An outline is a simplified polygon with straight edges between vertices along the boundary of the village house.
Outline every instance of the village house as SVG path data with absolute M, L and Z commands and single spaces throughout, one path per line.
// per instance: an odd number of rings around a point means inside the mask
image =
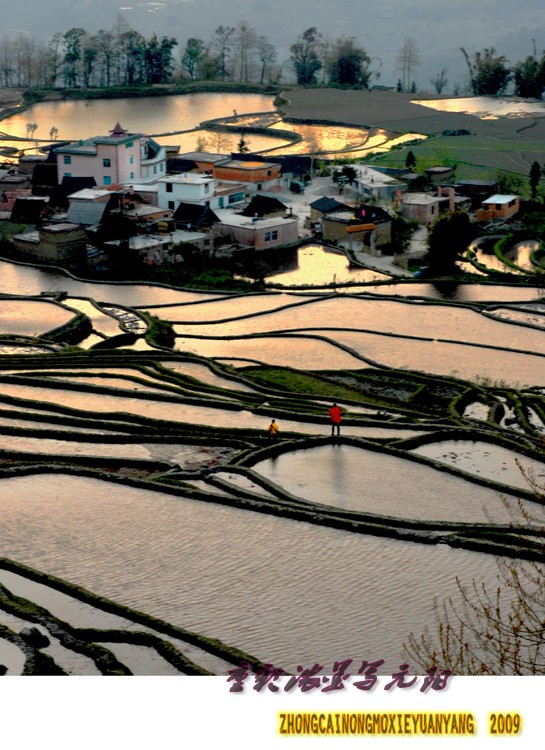
M 104 248 L 109 251 L 118 250 L 124 245 L 129 254 L 141 263 L 150 266 L 161 265 L 167 262 L 182 262 L 181 249 L 185 243 L 190 243 L 203 251 L 211 251 L 213 246 L 212 237 L 206 234 L 194 232 L 192 233 L 181 230 L 175 230 L 171 232 L 161 232 L 132 236 L 125 240 L 111 240 L 104 242 Z
M 46 260 L 54 262 L 67 262 L 71 263 L 84 261 L 86 256 L 86 238 L 84 229 L 76 224 L 66 222 L 45 226 L 37 230 L 16 235 L 13 238 L 13 243 L 17 249 L 40 260 Z
M 228 182 L 243 183 L 246 188 L 246 192 L 253 193 L 261 191 L 276 192 L 282 190 L 282 181 L 280 175 L 281 165 L 270 162 L 258 161 L 250 161 L 233 159 L 229 161 L 216 164 L 213 169 L 213 174 L 216 179 Z
M 175 174 L 183 172 L 192 171 L 203 173 L 212 173 L 213 169 L 216 164 L 230 161 L 230 155 L 205 152 L 186 152 L 188 153 L 178 154 L 167 161 L 167 170 L 169 174 Z
M 255 194 L 251 201 L 242 211 L 242 215 L 250 217 L 269 218 L 275 216 L 284 216 L 288 211 L 287 206 L 277 198 L 260 194 Z M 290 207 L 289 213 L 293 212 Z
M 176 175 L 169 175 L 157 181 L 157 202 L 160 207 L 175 211 L 180 203 L 193 203 L 206 206 L 214 210 L 218 208 L 226 208 L 243 202 L 245 198 L 245 185 L 240 183 L 222 182 L 210 175 L 187 173 Z
M 414 221 L 423 224 L 431 224 L 443 213 L 448 212 L 453 212 L 457 210 L 469 210 L 470 206 L 470 199 L 464 196 L 457 196 L 453 187 L 449 186 L 438 186 L 436 194 L 413 192 L 406 193 L 400 197 L 401 201 L 401 209 L 404 216 L 407 220 Z
M 253 248 L 257 250 L 267 250 L 272 248 L 295 243 L 298 239 L 298 216 L 265 218 L 261 219 L 257 217 L 251 218 L 225 210 L 217 210 L 216 213 L 219 219 L 219 223 L 215 225 L 214 231 L 217 235 L 225 237 L 245 248 Z
M 480 209 L 476 213 L 476 217 L 478 221 L 506 220 L 517 214 L 520 208 L 520 197 L 516 195 L 495 194 L 483 201 Z
M 432 186 L 450 184 L 454 180 L 456 168 L 455 167 L 439 166 L 434 166 L 425 169 L 424 172 L 428 181 Z
M 467 197 L 471 200 L 471 208 L 474 210 L 480 207 L 483 201 L 489 196 L 494 194 L 498 188 L 497 182 L 494 180 L 470 179 L 456 181 L 455 186 L 456 192 L 461 195 Z
M 352 207 L 344 203 L 338 201 L 334 198 L 324 196 L 314 201 L 309 205 L 310 211 L 310 218 L 311 222 L 316 222 L 322 219 L 326 214 L 330 214 L 341 211 L 345 212 L 353 210 Z
M 377 200 L 386 201 L 392 201 L 396 195 L 406 190 L 408 185 L 398 179 L 384 172 L 366 166 L 358 169 L 358 175 L 355 180 L 355 184 L 358 195 L 364 198 L 374 197 Z
M 93 177 L 98 185 L 104 187 L 121 184 L 128 184 L 135 180 L 154 179 L 166 173 L 166 149 L 142 134 L 130 133 L 117 123 L 108 136 L 97 136 L 55 148 L 54 152 L 57 158 L 57 174 L 59 184 L 63 177 Z

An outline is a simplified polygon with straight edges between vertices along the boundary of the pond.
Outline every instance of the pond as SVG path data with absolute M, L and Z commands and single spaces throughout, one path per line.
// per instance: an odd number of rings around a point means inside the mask
M 257 94 L 201 93 L 182 95 L 151 97 L 69 101 L 52 101 L 35 104 L 24 112 L 13 115 L 3 120 L 1 129 L 11 135 L 26 137 L 26 124 L 30 121 L 39 124 L 34 137 L 48 139 L 51 127 L 58 127 L 58 139 L 82 139 L 101 134 L 107 134 L 118 121 L 128 132 L 151 134 L 187 130 L 197 127 L 203 121 L 221 117 L 235 109 L 241 113 L 274 110 L 271 96 Z M 176 143 L 178 137 L 172 136 L 168 141 Z M 192 142 L 196 142 L 196 134 L 192 133 Z
M 214 152 L 227 152 L 236 151 L 240 134 L 236 132 L 226 134 L 220 147 L 216 146 L 217 132 L 199 128 L 204 121 L 228 117 L 226 123 L 232 126 L 240 122 L 241 126 L 249 124 L 243 113 L 274 112 L 273 98 L 267 95 L 235 93 L 198 93 L 192 94 L 150 97 L 70 101 L 51 101 L 35 104 L 25 111 L 6 118 L 2 123 L 2 131 L 23 138 L 27 137 L 26 124 L 31 121 L 39 125 L 33 137 L 49 141 L 51 128 L 58 128 L 58 140 L 83 139 L 100 134 L 107 134 L 118 121 L 130 132 L 137 132 L 155 136 L 160 143 L 178 145 L 181 153 L 195 151 L 199 138 L 207 141 L 206 150 Z M 280 120 L 275 123 L 266 118 L 262 118 L 269 134 L 257 133 L 244 134 L 248 147 L 257 152 L 274 149 L 278 153 L 309 153 L 316 150 L 333 152 L 354 147 L 364 147 L 368 152 L 376 147 L 388 150 L 391 133 L 379 131 L 368 140 L 369 131 L 363 128 L 317 125 L 297 125 Z M 277 133 L 277 129 L 293 131 L 303 136 L 303 140 L 294 144 Z M 2 145 L 20 148 L 20 141 L 2 140 Z M 235 112 L 242 117 L 235 119 L 229 117 Z

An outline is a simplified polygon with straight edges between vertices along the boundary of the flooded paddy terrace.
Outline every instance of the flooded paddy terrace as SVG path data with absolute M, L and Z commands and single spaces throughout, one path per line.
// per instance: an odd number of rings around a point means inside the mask
M 68 322 L 79 311 L 88 316 L 103 342 L 123 331 L 111 308 L 123 309 L 122 318 L 147 311 L 174 324 L 176 350 L 157 350 L 140 335 L 136 347 L 89 351 L 60 342 L 58 351 L 45 355 L 13 353 L 0 356 L 0 539 L 4 556 L 82 587 L 108 600 L 235 646 L 256 657 L 292 669 L 302 662 L 334 662 L 341 652 L 355 658 L 387 658 L 388 669 L 404 661 L 403 645 L 411 631 L 420 632 L 432 615 L 434 597 L 456 593 L 455 575 L 496 585 L 496 555 L 516 549 L 515 535 L 503 530 L 494 551 L 477 541 L 510 520 L 499 494 L 517 497 L 539 512 L 516 461 L 543 475 L 541 436 L 545 431 L 545 333 L 532 325 L 542 312 L 536 288 L 398 283 L 362 285 L 336 294 L 332 290 L 238 295 L 193 292 L 148 285 L 114 285 L 78 281 L 63 274 L 2 262 L 2 287 L 31 298 L 43 291 L 67 293 L 66 309 L 50 301 L 9 300 L 10 304 L 31 304 L 37 314 L 49 307 L 63 317 L 18 334 L 32 336 Z M 165 660 L 160 646 L 113 639 L 105 632 L 94 639 L 132 673 L 181 673 L 180 662 Z M 79 589 L 59 607 L 58 591 L 49 579 L 25 583 L 0 568 L 0 583 L 59 617 L 63 607 L 78 607 Z M 96 658 L 66 655 L 62 642 L 51 642 L 50 658 L 67 672 L 97 674 Z M 15 674 L 27 663 L 16 638 L 0 637 L 0 662 Z M 232 662 L 203 648 L 195 661 L 212 672 L 225 673 Z M 335 400 L 345 412 L 340 439 L 332 445 L 327 411 Z M 0 623 L 17 635 L 24 621 L 0 598 Z M 110 615 L 91 604 L 82 621 L 101 620 L 100 628 L 135 629 L 107 619 Z M 281 424 L 277 441 L 269 441 L 265 429 L 272 416 Z M 2 333 L 18 318 L 16 306 L 4 320 Z M 308 611 L 319 625 L 308 626 Z

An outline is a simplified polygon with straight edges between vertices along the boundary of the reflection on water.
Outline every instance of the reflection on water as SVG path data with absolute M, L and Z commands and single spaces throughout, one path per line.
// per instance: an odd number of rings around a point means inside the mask
M 11 135 L 27 138 L 26 124 L 31 120 L 39 124 L 33 137 L 49 141 L 50 128 L 57 127 L 59 141 L 91 137 L 100 134 L 107 134 L 118 120 L 130 132 L 138 132 L 156 136 L 159 143 L 179 146 L 181 153 L 195 151 L 199 139 L 206 139 L 208 151 L 216 151 L 217 132 L 199 128 L 204 121 L 222 118 L 234 111 L 238 113 L 269 112 L 269 115 L 226 120 L 230 126 L 256 124 L 267 128 L 268 134 L 252 133 L 245 137 L 251 150 L 257 152 L 273 149 L 278 153 L 344 152 L 347 157 L 360 157 L 364 154 L 387 151 L 394 145 L 423 138 L 420 134 L 409 133 L 392 139 L 389 131 L 374 129 L 370 135 L 367 129 L 337 125 L 297 124 L 279 120 L 270 96 L 256 94 L 199 93 L 183 95 L 79 101 L 52 101 L 35 104 L 24 112 L 12 115 L 3 121 L 3 130 Z M 228 133 L 223 140 L 222 152 L 235 151 L 239 135 Z M 278 129 L 294 131 L 302 136 L 302 140 L 295 144 L 276 135 Z M 21 142 L 6 139 L 1 145 L 20 148 Z
M 345 445 L 328 445 L 310 449 L 291 452 L 260 462 L 253 467 L 255 471 L 298 497 L 334 506 L 387 516 L 425 520 L 463 522 L 487 522 L 486 509 L 497 521 L 508 521 L 509 517 L 498 494 L 490 489 L 474 485 L 465 480 L 401 458 Z M 419 453 L 430 454 L 422 449 L 417 449 Z
M 456 467 L 466 472 L 514 487 L 529 490 L 529 485 L 516 462 L 519 462 L 526 472 L 530 472 L 541 485 L 545 476 L 545 464 L 534 460 L 497 445 L 475 441 L 449 440 L 422 446 L 414 449 L 414 453 L 434 459 L 442 463 Z
M 414 100 L 412 103 L 444 112 L 453 112 L 470 114 L 485 119 L 497 119 L 501 117 L 527 117 L 534 114 L 545 115 L 545 103 L 538 101 L 530 101 L 514 98 L 500 98 L 481 96 L 462 97 L 432 100 Z
M 413 302 L 340 296 L 329 298 L 317 298 L 312 302 L 274 311 L 254 317 L 195 326 L 190 323 L 173 325 L 177 335 L 226 336 L 319 328 L 350 329 L 392 333 L 401 336 L 415 336 L 518 349 L 542 352 L 543 338 L 541 332 L 530 329 L 524 331 L 522 337 L 520 329 L 489 318 L 485 318 L 477 311 L 458 306 L 454 307 L 443 305 L 424 305 Z M 344 331 L 332 330 L 323 334 L 334 340 L 344 335 Z
M 495 245 L 501 237 L 497 236 L 492 236 L 485 238 L 480 238 L 470 245 L 469 249 L 477 262 L 489 270 L 518 275 L 535 271 L 536 267 L 532 261 L 532 255 L 539 247 L 541 243 L 537 240 L 527 240 L 516 243 L 512 246 L 503 249 L 502 253 L 505 259 L 515 265 L 513 266 L 504 263 L 495 253 Z M 476 271 L 468 262 L 458 265 L 464 270 Z
M 528 240 L 526 241 L 517 243 L 504 254 L 506 258 L 524 270 L 532 272 L 536 270 L 531 258 L 533 252 L 535 252 L 539 247 L 540 243 L 536 240 Z
M 489 378 L 492 383 L 499 378 L 512 387 L 518 387 L 522 385 L 539 385 L 545 382 L 545 358 L 533 353 L 526 354 L 483 347 L 476 348 L 462 344 L 392 338 L 374 334 L 343 332 L 335 332 L 336 340 L 378 363 L 385 366 L 447 376 L 452 375 L 474 381 L 480 378 Z M 525 342 L 519 332 L 520 344 Z M 543 335 L 538 331 L 534 331 L 538 335 Z
M 38 336 L 70 321 L 74 314 L 58 305 L 46 301 L 32 300 L 17 300 L 1 299 L 0 304 L 0 334 L 9 334 L 27 336 Z
M 290 130 L 302 136 L 303 140 L 281 150 L 287 153 L 301 153 L 337 151 L 356 148 L 364 145 L 368 139 L 369 131 L 361 128 L 332 125 L 325 126 L 301 124 L 280 121 L 269 128 L 273 133 L 275 129 Z M 381 143 L 388 138 L 383 134 Z
M 90 297 L 96 300 L 133 307 L 146 307 L 152 305 L 170 305 L 220 299 L 226 295 L 210 293 L 176 290 L 148 284 L 119 284 L 77 281 L 57 270 L 15 264 L 0 259 L 0 292 L 8 294 L 38 295 L 43 291 L 56 291 L 63 290 L 76 297 Z M 496 301 L 500 302 L 515 301 L 535 301 L 543 292 L 537 287 L 528 287 L 493 285 L 462 284 L 456 288 L 455 301 Z M 444 300 L 451 291 L 451 282 L 416 283 L 398 282 L 392 281 L 391 283 L 365 287 L 360 290 L 379 295 L 413 296 Z M 248 297 L 242 296 L 234 303 L 235 309 L 238 304 L 243 305 Z
M 168 289 L 163 287 L 143 284 L 119 284 L 77 281 L 58 270 L 14 264 L 0 259 L 0 292 L 8 294 L 38 295 L 43 291 L 53 292 L 64 291 L 75 297 L 89 297 L 99 301 L 106 301 L 127 306 L 141 306 L 157 304 L 174 304 L 213 299 L 217 299 L 222 295 Z
M 267 283 L 289 286 L 305 285 L 314 286 L 350 282 L 364 283 L 390 279 L 387 275 L 373 270 L 351 267 L 349 261 L 344 252 L 336 250 L 317 244 L 309 244 L 285 254 L 279 259 L 276 272 L 266 278 Z
M 58 140 L 84 138 L 108 133 L 118 121 L 130 132 L 137 133 L 156 134 L 197 128 L 202 121 L 223 116 L 234 109 L 240 113 L 273 110 L 271 96 L 255 94 L 201 93 L 183 95 L 102 100 L 42 102 L 34 105 L 22 113 L 3 119 L 2 130 L 12 135 L 26 137 L 26 125 L 30 120 L 39 124 L 34 137 L 48 139 L 51 127 L 57 127 L 59 131 Z M 169 142 L 177 142 L 176 137 L 172 136 Z
M 261 659 L 294 671 L 298 664 L 331 664 L 341 658 L 387 659 L 386 668 L 398 667 L 403 657 L 402 645 L 411 629 L 420 632 L 431 619 L 433 597 L 455 594 L 455 573 L 468 583 L 474 576 L 494 586 L 497 567 L 491 555 L 357 535 L 242 510 L 189 500 L 82 477 L 41 475 L 3 480 L 0 484 L 0 528 L 2 532 L 2 554 L 88 588 L 95 593 L 239 647 Z M 409 607 L 406 591 L 411 590 Z

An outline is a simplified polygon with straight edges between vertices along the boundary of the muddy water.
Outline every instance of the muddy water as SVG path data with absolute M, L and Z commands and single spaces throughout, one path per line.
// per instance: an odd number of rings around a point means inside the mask
M 365 369 L 369 364 L 338 347 L 343 344 L 370 361 L 384 366 L 448 376 L 452 375 L 471 380 L 487 377 L 492 383 L 500 380 L 512 386 L 541 385 L 545 380 L 545 358 L 535 355 L 471 347 L 465 345 L 389 337 L 380 335 L 339 331 L 320 330 L 288 336 L 280 336 L 229 341 L 183 338 L 177 339 L 177 350 L 230 361 L 235 367 L 243 367 L 250 363 L 231 359 L 237 357 L 268 364 L 311 370 L 338 369 Z M 316 337 L 329 338 L 330 342 L 317 340 Z M 521 336 L 520 343 L 525 343 Z
M 403 658 L 402 645 L 411 629 L 419 633 L 432 617 L 432 597 L 455 594 L 455 573 L 468 582 L 474 577 L 494 585 L 497 568 L 493 558 L 477 553 L 356 535 L 229 508 L 182 499 L 88 479 L 63 476 L 39 476 L 4 480 L 0 485 L 0 536 L 3 554 L 86 587 L 94 592 L 190 629 L 232 643 L 266 661 L 294 670 L 298 664 L 332 663 L 340 658 L 386 659 L 388 668 L 397 667 Z M 406 590 L 411 590 L 411 606 L 407 606 Z
M 345 445 L 329 445 L 289 453 L 257 463 L 253 469 L 296 496 L 333 506 L 388 516 L 425 520 L 465 522 L 484 522 L 488 519 L 485 510 L 499 521 L 509 519 L 497 492 L 471 484 L 465 480 L 404 459 Z
M 528 481 L 524 476 L 523 471 L 533 476 L 541 485 L 545 481 L 545 463 L 537 461 L 499 446 L 482 442 L 451 440 L 427 445 L 414 449 L 414 453 L 432 458 L 440 462 L 460 469 L 473 475 L 485 478 L 508 485 L 515 488 L 530 489 Z
M 495 318 L 509 322 L 520 323 L 524 325 L 529 325 L 541 328 L 545 328 L 545 315 L 543 314 L 534 313 L 530 310 L 526 311 L 519 309 L 515 310 L 510 308 L 496 308 L 488 313 L 488 314 Z

